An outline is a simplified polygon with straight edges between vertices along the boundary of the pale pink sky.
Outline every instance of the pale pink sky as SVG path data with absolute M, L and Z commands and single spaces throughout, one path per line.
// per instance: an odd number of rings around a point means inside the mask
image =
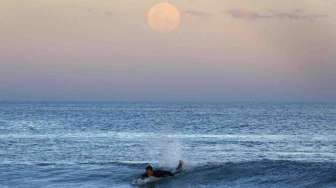
M 175 0 L 168 1 L 181 11 L 181 25 L 176 31 L 168 33 L 158 33 L 148 27 L 146 13 L 153 5 L 164 1 L 150 0 L 1 0 L 0 8 L 0 100 L 78 100 L 175 101 L 237 101 L 242 100 L 273 101 L 336 101 L 336 0 L 226 0 Z

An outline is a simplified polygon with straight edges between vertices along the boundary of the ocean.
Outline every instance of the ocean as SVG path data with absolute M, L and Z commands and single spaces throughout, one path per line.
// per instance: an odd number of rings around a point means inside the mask
M 143 186 L 160 188 L 177 187 L 233 187 L 237 188 L 302 187 L 319 188 L 336 187 L 336 104 L 318 103 L 181 103 L 75 102 L 1 102 L 0 107 L 0 188 L 63 188 L 82 187 L 86 188 L 135 187 L 131 182 L 141 174 L 148 163 L 153 164 L 154 168 L 174 169 L 180 159 L 185 160 L 186 168 L 179 176 Z

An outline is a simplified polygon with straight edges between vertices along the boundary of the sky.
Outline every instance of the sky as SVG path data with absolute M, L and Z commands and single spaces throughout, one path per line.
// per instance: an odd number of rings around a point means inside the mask
M 312 101 L 336 101 L 336 0 L 177 0 L 172 0 L 168 2 L 180 11 L 180 24 L 174 31 L 162 33 L 151 28 L 148 23 L 148 11 L 157 4 L 165 1 L 151 0 L 1 0 L 0 5 L 0 100 L 8 100 L 43 101 L 47 100 L 68 101 L 74 100 L 79 101 Z

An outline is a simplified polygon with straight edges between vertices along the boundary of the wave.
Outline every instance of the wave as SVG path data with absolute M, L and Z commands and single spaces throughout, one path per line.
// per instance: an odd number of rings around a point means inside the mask
M 259 187 L 316 187 L 336 187 L 336 163 L 324 162 L 309 162 L 283 161 L 264 160 L 260 161 L 254 161 L 234 163 L 211 163 L 195 166 L 188 169 L 182 174 L 176 178 L 166 181 L 160 182 L 159 187 Z
M 234 162 L 223 162 L 195 164 L 186 163 L 187 169 L 177 177 L 166 179 L 153 185 L 147 185 L 151 187 L 169 188 L 174 187 L 228 187 L 239 188 L 243 187 L 254 188 L 284 187 L 307 188 L 327 188 L 336 187 L 336 162 L 319 162 L 297 161 L 273 160 L 260 160 L 258 161 Z M 85 187 L 92 183 L 100 187 L 131 187 L 131 182 L 142 173 L 148 161 L 112 161 L 110 162 L 81 162 L 73 164 L 51 163 L 19 164 L 0 164 L 0 170 L 3 180 L 12 179 L 12 181 L 3 181 L 2 184 L 10 187 L 17 184 L 17 182 L 28 178 L 32 179 L 36 187 L 42 187 L 47 183 L 52 187 L 72 187 L 74 183 L 79 183 Z M 13 179 L 13 174 L 15 174 L 16 179 Z M 154 163 L 155 168 L 158 163 Z M 0 179 L 0 188 L 1 186 L 1 177 Z

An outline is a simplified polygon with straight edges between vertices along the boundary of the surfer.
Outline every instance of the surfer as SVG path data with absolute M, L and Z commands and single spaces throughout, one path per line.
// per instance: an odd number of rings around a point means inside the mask
M 165 177 L 174 176 L 179 173 L 183 170 L 183 163 L 185 163 L 181 160 L 180 160 L 178 165 L 174 172 L 163 170 L 154 170 L 152 166 L 150 165 L 149 165 L 145 168 L 145 172 L 146 173 L 142 174 L 141 178 L 154 177 L 161 178 Z

